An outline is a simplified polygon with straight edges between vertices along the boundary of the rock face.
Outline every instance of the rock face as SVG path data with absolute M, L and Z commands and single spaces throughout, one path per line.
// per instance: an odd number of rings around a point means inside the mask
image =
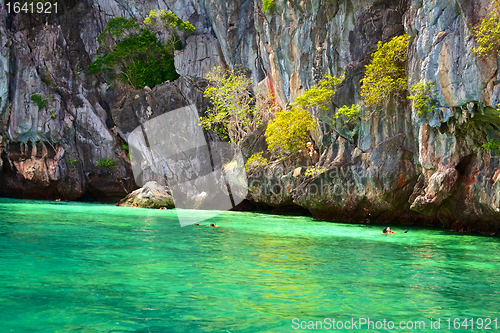
M 498 108 L 497 59 L 480 59 L 471 52 L 475 45 L 470 28 L 482 18 L 490 1 L 459 1 L 452 5 L 445 1 L 368 1 L 349 7 L 346 2 L 323 2 L 307 1 L 299 4 L 292 2 L 278 2 L 270 13 L 262 13 L 260 3 L 255 3 L 255 26 L 264 72 L 269 77 L 279 102 L 283 107 L 324 74 L 346 74 L 346 79 L 338 90 L 334 102 L 337 106 L 359 103 L 360 79 L 378 40 L 386 41 L 405 32 L 411 35 L 408 64 L 409 85 L 423 79 L 436 82 L 438 110 L 426 122 L 419 118 L 404 97 L 388 101 L 383 108 L 366 112 L 359 124 L 353 129 L 323 127 L 322 132 L 315 138 L 321 155 L 319 165 L 328 170 L 318 176 L 306 177 L 300 172 L 292 172 L 293 167 L 304 167 L 300 162 L 287 168 L 275 164 L 250 174 L 251 200 L 277 207 L 296 205 L 306 208 L 317 218 L 358 222 L 385 222 L 416 223 L 439 226 L 465 231 L 495 232 L 500 228 L 496 183 L 499 172 L 496 153 L 483 150 L 480 146 L 490 139 L 498 140 L 497 122 L 492 108 Z M 318 113 L 318 119 L 328 122 L 334 110 Z M 223 24 L 218 22 L 214 29 Z
M 316 218 L 360 222 L 383 222 L 416 223 L 469 231 L 496 232 L 500 227 L 500 195 L 497 183 L 500 167 L 497 153 L 480 148 L 489 139 L 499 140 L 497 108 L 500 100 L 498 57 L 479 58 L 471 51 L 475 45 L 470 29 L 481 20 L 490 5 L 490 0 L 428 1 L 377 0 L 345 1 L 333 0 L 275 1 L 272 10 L 263 13 L 261 1 L 225 0 L 131 1 L 69 1 L 65 12 L 48 24 L 35 24 L 21 15 L 8 15 L 3 8 L 0 14 L 0 195 L 49 198 L 60 196 L 70 199 L 89 197 L 111 200 L 124 196 L 135 188 L 127 152 L 122 147 L 134 129 L 161 114 L 192 104 L 202 113 L 208 105 L 202 94 L 206 84 L 203 79 L 211 67 L 245 68 L 251 73 L 255 92 L 263 87 L 273 94 L 282 108 L 286 108 L 301 93 L 327 74 L 346 77 L 333 100 L 335 107 L 315 113 L 321 125 L 313 135 L 312 151 L 301 151 L 289 159 L 249 173 L 250 191 L 247 199 L 255 203 L 285 209 L 299 206 L 309 210 Z M 103 30 L 109 17 L 124 16 L 142 20 L 152 9 L 172 10 L 183 20 L 189 19 L 197 28 L 196 33 L 183 39 L 184 48 L 176 53 L 175 63 L 180 79 L 148 89 L 135 90 L 124 86 L 111 86 L 100 78 L 86 73 L 85 69 L 95 55 L 98 34 Z M 419 117 L 405 96 L 395 97 L 378 109 L 367 108 L 360 99 L 360 80 L 378 42 L 404 33 L 410 34 L 407 68 L 409 86 L 421 80 L 434 81 L 437 88 L 437 110 L 426 119 Z M 337 106 L 356 104 L 363 105 L 363 118 L 352 127 L 329 126 Z M 241 144 L 244 156 L 266 149 L 263 127 Z M 101 158 L 115 160 L 116 169 L 95 166 Z M 37 93 L 46 101 L 47 107 L 40 107 L 30 98 Z M 305 172 L 311 164 L 326 171 L 313 176 Z
M 108 115 L 109 109 L 90 78 L 81 69 L 90 61 L 84 43 L 80 36 L 78 27 L 93 19 L 88 3 L 81 3 L 67 8 L 67 12 L 51 25 L 33 23 L 25 16 L 19 15 L 15 17 L 8 15 L 3 8 L 0 16 L 4 51 L 0 62 L 8 65 L 7 72 L 3 73 L 0 85 L 8 87 L 0 105 L 0 148 L 3 167 L 0 173 L 0 194 L 27 197 L 53 198 L 57 196 L 73 199 L 88 195 L 101 200 L 115 200 L 120 198 L 134 187 L 125 153 L 121 148 L 123 141 L 113 131 L 113 121 Z M 115 160 L 116 168 L 111 169 L 95 166 L 101 158 Z M 95 24 L 88 29 L 88 38 L 94 40 L 99 28 Z M 43 103 L 33 101 L 34 96 L 39 96 Z
M 151 181 L 146 183 L 143 187 L 134 191 L 129 194 L 124 198 L 117 203 L 117 206 L 128 207 L 152 208 L 159 209 L 164 207 L 170 209 L 175 207 L 173 199 L 170 192 L 166 186 L 160 186 L 156 181 Z
M 178 72 L 181 76 L 185 76 L 197 78 L 203 78 L 215 67 L 223 65 L 221 53 L 217 40 L 210 34 L 203 34 L 201 35 L 192 35 L 187 38 L 185 48 L 177 52 L 175 58 L 175 66 Z
M 22 15 L 7 14 L 4 7 L 0 10 L 0 168 L 0 195 L 51 199 L 62 197 L 67 199 L 90 198 L 107 201 L 117 201 L 136 188 L 126 148 L 127 134 L 141 124 L 158 115 L 183 106 L 194 104 L 202 111 L 206 107 L 202 95 L 204 87 L 195 73 L 200 70 L 221 64 L 217 45 L 213 36 L 207 34 L 207 24 L 202 18 L 196 19 L 195 4 L 179 6 L 175 1 L 169 4 L 178 9 L 177 14 L 184 19 L 193 17 L 200 35 L 190 36 L 185 49 L 179 56 L 188 53 L 179 64 L 183 65 L 178 71 L 186 75 L 173 82 L 167 82 L 152 89 L 134 90 L 119 84 L 114 88 L 94 75 L 87 74 L 86 68 L 94 56 L 98 46 L 97 37 L 110 17 L 121 16 L 144 18 L 151 9 L 169 9 L 166 3 L 140 2 L 134 8 L 114 1 L 97 2 L 92 1 L 68 2 L 62 13 L 47 25 Z M 96 165 L 101 159 L 114 161 L 115 168 L 100 167 Z M 205 48 L 196 45 L 200 40 L 205 41 Z M 38 95 L 43 103 L 38 103 L 32 99 Z

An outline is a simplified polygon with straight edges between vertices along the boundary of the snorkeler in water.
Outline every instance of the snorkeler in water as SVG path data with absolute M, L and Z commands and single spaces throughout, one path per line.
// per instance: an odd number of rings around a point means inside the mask
M 212 224 L 211 222 L 210 227 L 219 227 L 219 226 L 213 223 Z
M 384 228 L 382 234 L 393 234 L 396 233 L 392 231 L 390 227 L 386 227 L 388 228 Z

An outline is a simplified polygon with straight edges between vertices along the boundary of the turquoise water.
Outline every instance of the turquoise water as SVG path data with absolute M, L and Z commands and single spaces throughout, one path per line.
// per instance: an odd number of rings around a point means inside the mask
M 286 217 L 253 213 L 227 212 L 203 223 L 217 222 L 219 228 L 197 226 L 180 227 L 174 210 L 166 211 L 116 207 L 109 205 L 0 199 L 0 332 L 306 332 L 297 323 L 329 318 L 346 321 L 368 318 L 373 321 L 425 321 L 425 329 L 374 329 L 380 332 L 431 332 L 430 321 L 441 317 L 441 331 L 448 331 L 446 319 L 462 318 L 472 318 L 476 326 L 456 330 L 466 332 L 495 331 L 495 322 L 490 323 L 491 330 L 477 329 L 478 318 L 500 318 L 500 240 L 496 238 L 457 234 L 445 231 L 414 228 L 404 235 L 403 228 L 394 227 L 395 235 L 381 235 L 382 227 L 320 222 L 306 217 Z

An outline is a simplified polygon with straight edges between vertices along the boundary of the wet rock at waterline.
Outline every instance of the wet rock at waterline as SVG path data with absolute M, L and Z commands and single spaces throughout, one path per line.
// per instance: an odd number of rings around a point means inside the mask
M 154 181 L 150 181 L 141 188 L 134 191 L 129 194 L 124 198 L 117 203 L 117 206 L 128 207 L 152 208 L 159 209 L 164 207 L 170 209 L 175 207 L 174 202 L 170 190 L 166 186 L 162 186 Z

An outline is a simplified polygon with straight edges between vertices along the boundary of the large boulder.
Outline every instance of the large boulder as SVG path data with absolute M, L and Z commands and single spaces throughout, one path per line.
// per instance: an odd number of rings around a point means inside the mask
M 128 207 L 153 208 L 159 209 L 164 207 L 170 209 L 175 207 L 173 198 L 170 191 L 167 187 L 159 185 L 156 181 L 151 181 L 146 183 L 143 187 L 132 192 L 119 202 L 118 201 L 117 206 Z

